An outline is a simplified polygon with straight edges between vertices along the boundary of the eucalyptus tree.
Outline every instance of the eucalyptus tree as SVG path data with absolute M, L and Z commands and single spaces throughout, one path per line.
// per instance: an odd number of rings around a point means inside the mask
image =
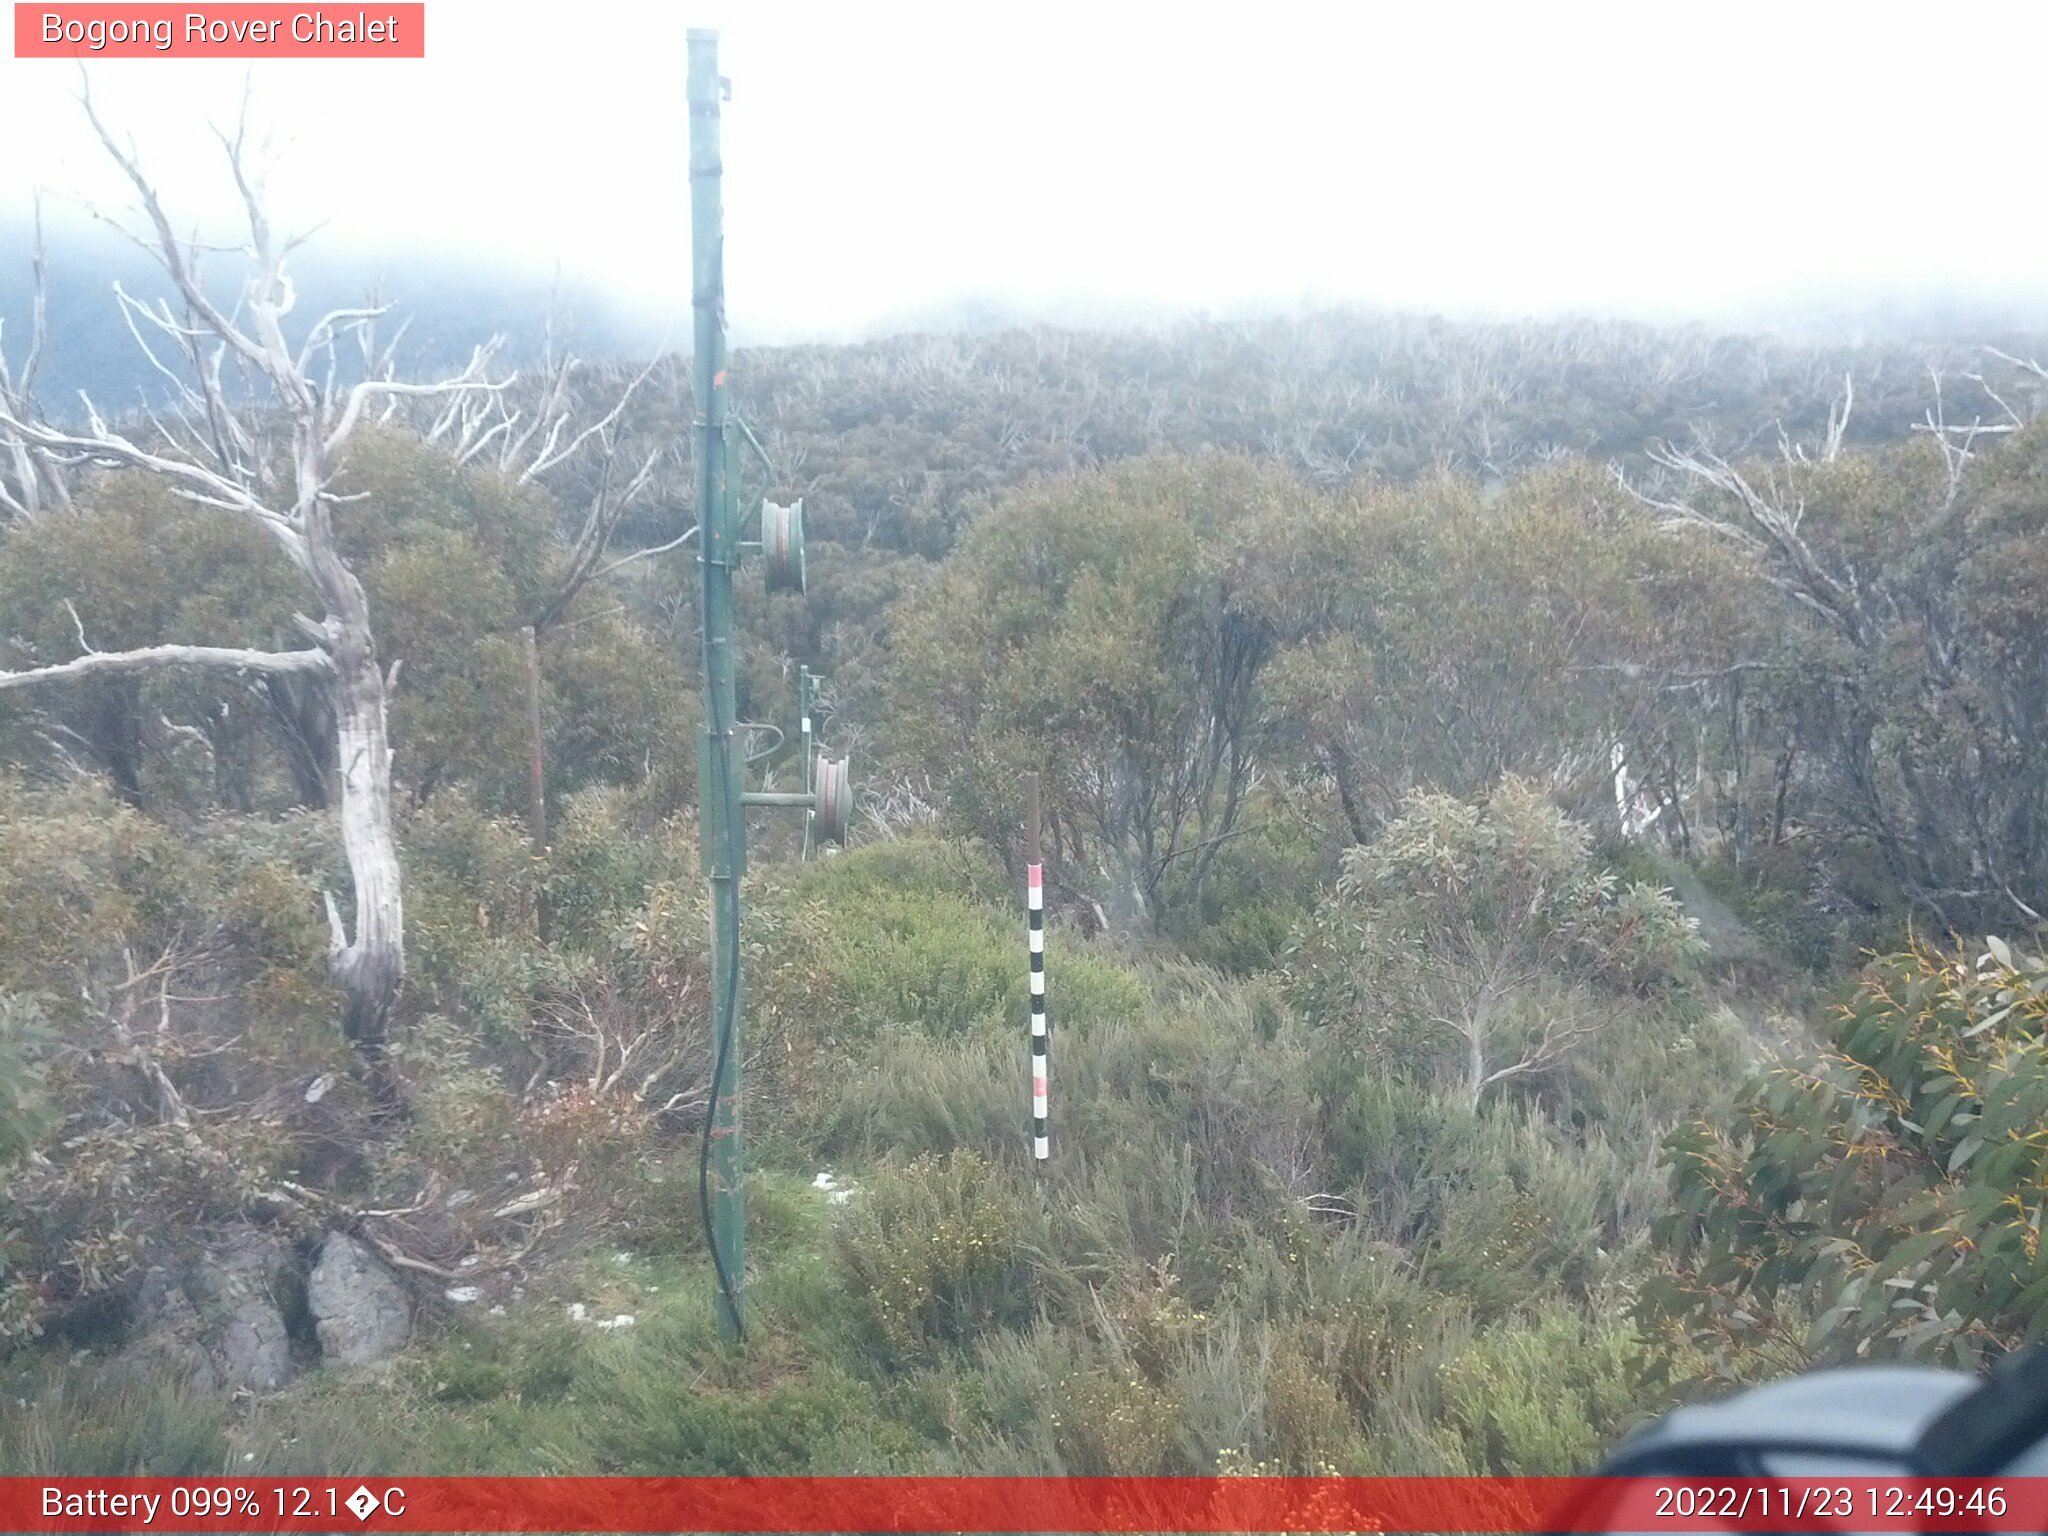
M 330 972 L 344 1000 L 342 1025 L 381 1087 L 389 1087 L 384 1044 L 405 973 L 403 893 L 392 811 L 392 755 L 386 714 L 398 667 L 380 658 L 364 585 L 337 536 L 336 512 L 346 498 L 336 490 L 352 435 L 367 421 L 396 417 L 408 401 L 437 402 L 446 414 L 466 399 L 500 393 L 510 380 L 489 376 L 495 345 L 479 346 L 461 371 L 429 382 L 398 379 L 391 349 L 376 348 L 374 327 L 388 307 L 374 304 L 330 310 L 293 337 L 288 331 L 296 297 L 287 261 L 300 242 L 273 229 L 242 129 L 222 140 L 246 229 L 243 277 L 234 301 L 222 302 L 200 271 L 204 247 L 179 235 L 134 148 L 118 143 L 86 99 L 91 126 L 139 200 L 146 227 L 133 235 L 168 278 L 170 297 L 148 301 L 115 288 L 124 321 L 167 389 L 163 402 L 133 423 L 112 422 L 86 397 L 81 421 L 61 421 L 35 405 L 32 361 L 11 377 L 0 397 L 0 461 L 10 465 L 8 509 L 17 519 L 53 515 L 69 478 L 87 469 L 127 469 L 158 477 L 184 500 L 242 522 L 282 553 L 316 612 L 292 617 L 306 644 L 289 649 L 174 643 L 102 651 L 91 646 L 88 615 L 78 616 L 76 657 L 0 673 L 0 690 L 174 668 L 202 669 L 267 680 L 315 680 L 331 703 L 329 731 L 342 843 L 353 889 L 351 922 L 326 892 Z M 359 362 L 344 363 L 343 343 L 353 343 Z
M 1416 792 L 1373 841 L 1347 851 L 1332 899 L 1320 906 L 1289 961 L 1288 986 L 1305 1016 L 1337 1031 L 1367 1061 L 1420 1070 L 1457 1084 L 1475 1106 L 1497 1085 L 1553 1071 L 1620 1014 L 1615 1001 L 1625 993 L 1655 993 L 1677 986 L 1700 948 L 1694 926 L 1668 892 L 1642 883 L 1623 883 L 1596 863 L 1590 829 L 1559 811 L 1531 781 L 1506 776 L 1482 796 L 1464 799 L 1433 791 Z
M 1781 644 L 1798 662 L 1775 669 L 1774 692 L 1816 769 L 1806 819 L 1840 830 L 1835 847 L 1874 849 L 1891 887 L 1952 930 L 2013 918 L 2038 924 L 2048 906 L 2048 781 L 2039 770 L 2039 748 L 2048 726 L 2048 672 L 2038 639 L 2048 602 L 2047 426 L 2013 417 L 2000 430 L 1949 427 L 1938 403 L 1921 441 L 1845 454 L 1837 424 L 1816 455 L 1784 443 L 1778 457 L 1735 461 L 1704 447 L 1656 449 L 1665 482 L 1635 492 L 1668 528 L 1733 550 L 1755 585 L 1775 599 Z
M 948 766 L 954 807 L 992 838 L 1008 825 L 1016 775 L 1029 768 L 1045 774 L 1047 834 L 1056 868 L 1101 905 L 1110 921 L 1158 920 L 1176 899 L 1198 903 L 1215 853 L 1233 836 L 1261 778 L 1258 677 L 1272 654 L 1271 628 L 1243 602 L 1252 554 L 1306 489 L 1282 471 L 1239 458 L 1215 455 L 1192 459 L 1150 458 L 1013 492 L 976 523 L 931 585 L 899 609 L 895 631 L 893 729 L 908 761 Z

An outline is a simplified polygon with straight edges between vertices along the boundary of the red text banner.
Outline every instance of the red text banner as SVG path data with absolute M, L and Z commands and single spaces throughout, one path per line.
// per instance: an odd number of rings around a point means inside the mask
M 2048 1478 L 1977 1479 L 1091 1478 L 419 1478 L 369 1476 L 345 1478 L 0 1478 L 0 1530 L 17 1532 L 132 1531 L 196 1532 L 1083 1532 L 1634 1532 L 2037 1531 L 2048 1529 Z
M 14 51 L 16 58 L 425 58 L 425 3 L 317 6 L 259 3 L 200 4 L 20 3 L 14 3 Z

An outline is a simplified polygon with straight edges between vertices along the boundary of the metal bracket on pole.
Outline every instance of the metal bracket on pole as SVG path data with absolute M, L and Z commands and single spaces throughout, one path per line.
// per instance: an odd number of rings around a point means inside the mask
M 813 679 L 808 667 L 800 667 L 798 677 L 799 748 L 801 756 L 803 787 L 806 793 L 814 793 L 813 734 L 812 706 L 813 702 Z M 805 817 L 802 857 L 808 862 L 812 854 L 816 815 L 814 807 Z
M 740 798 L 745 807 L 803 809 L 806 813 L 804 856 L 808 859 L 816 836 L 844 846 L 850 833 L 851 810 L 850 771 L 848 759 L 825 756 L 817 744 L 813 717 L 816 677 L 806 668 L 801 668 L 798 680 L 799 741 L 802 789 L 795 791 L 743 791 Z

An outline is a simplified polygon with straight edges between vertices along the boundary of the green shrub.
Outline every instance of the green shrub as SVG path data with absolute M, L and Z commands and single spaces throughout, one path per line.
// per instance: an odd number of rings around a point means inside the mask
M 1302 820 L 1265 806 L 1247 814 L 1266 818 L 1255 827 L 1220 847 L 1209 870 L 1198 912 L 1185 903 L 1174 902 L 1166 929 L 1187 955 L 1229 975 L 1246 976 L 1274 969 L 1282 962 L 1292 937 L 1308 917 L 1317 892 L 1333 873 L 1328 852 Z M 1175 869 L 1185 869 L 1193 862 L 1184 860 Z
M 0 1174 L 30 1149 L 48 1127 L 55 1109 L 46 1096 L 47 1069 L 45 1055 L 51 1034 L 39 999 L 0 992 Z
M 1679 1127 L 1669 1145 L 1677 1207 L 1658 1227 L 1676 1262 L 1673 1275 L 1645 1294 L 1652 1315 L 1674 1316 L 1728 1368 L 1747 1347 L 1788 1343 L 1809 1356 L 1934 1358 L 1974 1366 L 2039 1336 L 2048 1322 L 2048 1255 L 2039 1242 L 2048 1159 L 2041 1133 L 2048 1102 L 2048 964 L 1992 938 L 1980 954 L 1946 952 L 1922 944 L 1871 962 L 1849 1002 L 1835 1013 L 1818 1059 L 1770 1061 L 1747 1082 L 1729 1128 L 1698 1122 Z
M 513 968 L 503 958 L 533 940 L 537 890 L 542 873 L 523 827 L 482 812 L 467 793 L 458 788 L 439 795 L 407 818 L 403 830 L 409 986 L 434 1006 L 459 1007 L 488 1026 L 515 1034 L 524 1011 L 522 980 L 498 979 Z
M 1397 1081 L 1357 1084 L 1334 1108 L 1329 1142 L 1373 1234 L 1413 1251 L 1431 1286 L 1467 1299 L 1483 1317 L 1499 1316 L 1534 1294 L 1584 1294 L 1605 1269 L 1604 1251 L 1619 1243 L 1613 1195 L 1629 1170 L 1599 1141 L 1576 1145 L 1541 1117 L 1522 1111 L 1476 1111 L 1459 1096 L 1440 1095 Z
M 824 1103 L 801 1106 L 803 1122 L 794 1135 L 827 1158 L 874 1158 L 890 1155 L 946 1154 L 961 1148 L 985 1150 L 1017 1141 L 1028 1132 L 1027 1051 L 1021 1034 L 1007 1042 L 993 1037 L 935 1042 L 909 1028 L 889 1028 L 842 1065 Z
M 402 1029 L 391 1045 L 391 1055 L 408 1086 L 411 1112 L 404 1127 L 402 1154 L 428 1164 L 471 1165 L 508 1154 L 515 1104 L 500 1078 L 477 1058 L 471 1044 L 472 1032 L 441 1014 L 428 1014 Z
M 1066 943 L 1064 934 L 1048 940 L 1047 962 L 1048 1012 L 1054 1028 L 1071 1027 L 1084 1029 L 1136 1020 L 1147 1011 L 1147 990 L 1140 976 L 1123 962 Z M 1022 1022 L 1028 1002 L 1012 1016 Z
M 861 1038 L 886 1025 L 905 1024 L 931 1036 L 958 1036 L 1001 1025 L 1022 1009 L 1025 989 L 1022 945 L 1016 934 L 1005 934 L 987 910 L 954 897 L 877 891 L 860 903 L 857 915 L 834 910 L 829 962 L 840 1003 L 841 1032 L 848 1038 Z
M 861 1298 L 880 1337 L 897 1357 L 920 1356 L 939 1346 L 969 1344 L 994 1328 L 1022 1325 L 1032 1312 L 1025 1252 L 1037 1229 L 1030 1202 L 1008 1171 L 975 1153 L 963 1151 L 942 1158 L 920 1157 L 881 1173 L 849 1209 L 840 1229 L 839 1261 L 847 1285 Z
M 1172 1395 L 1126 1367 L 1099 1365 L 1059 1383 L 1050 1419 L 1067 1476 L 1160 1476 L 1179 1470 L 1178 1425 L 1180 1406 Z
M 1607 1268 L 1608 1213 L 1617 1169 L 1555 1142 L 1544 1127 L 1529 1125 L 1513 1138 L 1488 1138 L 1497 1161 L 1475 1160 L 1442 1202 L 1439 1227 L 1422 1260 L 1429 1281 L 1470 1300 L 1479 1320 L 1492 1320 L 1523 1306 L 1532 1295 L 1584 1299 Z
M 1193 1306 L 1181 1293 L 1179 1277 L 1174 1273 L 1172 1253 L 1159 1261 L 1127 1272 L 1119 1284 L 1099 1299 L 1100 1318 L 1113 1346 L 1153 1383 L 1164 1383 L 1210 1328 L 1211 1317 Z
M 1024 1027 L 1029 1012 L 1024 913 L 997 869 L 967 846 L 933 837 L 872 845 L 809 867 L 772 903 L 789 911 L 795 928 L 791 953 L 813 968 L 807 997 L 789 999 L 785 1006 L 808 1012 L 811 1029 L 836 1041 L 865 1040 L 887 1026 L 903 1025 L 936 1039 Z M 1059 929 L 1048 939 L 1049 1006 L 1058 1025 L 1084 1025 L 1132 1017 L 1146 1006 L 1145 987 L 1130 971 Z
M 1446 1416 L 1463 1440 L 1471 1472 L 1507 1476 L 1568 1476 L 1591 1472 L 1654 1396 L 1645 1380 L 1648 1359 L 1641 1340 L 1626 1322 L 1593 1320 L 1552 1308 L 1533 1321 L 1483 1331 L 1445 1373 L 1443 1393 Z
M 96 783 L 78 783 L 59 791 L 27 791 L 0 777 L 0 974 L 0 989 L 43 995 L 58 1022 L 71 1022 L 92 1013 L 112 987 L 127 979 L 121 960 L 124 948 L 146 962 L 160 953 L 195 910 L 206 910 L 206 883 L 198 856 L 169 831 L 120 803 Z
M 1347 851 L 1333 901 L 1318 909 L 1289 960 L 1289 991 L 1300 1014 L 1353 1053 L 1361 1070 L 1393 1069 L 1419 1080 L 1458 1084 L 1474 1104 L 1510 1092 L 1520 1079 L 1553 1073 L 1615 1016 L 1617 1000 L 1666 996 L 1687 986 L 1700 945 L 1692 924 L 1667 892 L 1640 884 L 1623 885 L 1593 863 L 1591 832 L 1553 807 L 1532 782 L 1506 777 L 1485 795 L 1468 800 L 1418 791 L 1373 842 Z
M 855 1373 L 852 1361 L 825 1354 L 807 1331 L 811 1320 L 774 1288 L 756 1293 L 745 1351 L 728 1350 L 719 1341 L 709 1302 L 709 1277 L 701 1272 L 703 1305 L 682 1307 L 611 1341 L 585 1341 L 573 1395 L 575 1416 L 602 1471 L 644 1475 L 862 1474 L 901 1470 L 914 1446 L 873 1384 Z
M 1351 1454 L 1358 1438 L 1358 1425 L 1339 1392 L 1336 1382 L 1316 1365 L 1296 1340 L 1289 1338 L 1275 1351 L 1267 1370 L 1264 1386 L 1266 1447 L 1282 1472 L 1294 1475 L 1332 1475 Z
M 46 1094 L 47 1070 L 44 1057 L 49 1033 L 37 1000 L 0 993 L 0 1190 L 12 1182 L 13 1166 L 38 1142 L 54 1122 L 56 1110 Z M 15 1283 L 12 1271 L 28 1257 L 11 1199 L 0 1194 L 0 1341 L 29 1334 L 36 1327 L 36 1298 L 30 1286 Z
M 837 857 L 820 860 L 804 867 L 798 883 L 807 896 L 828 902 L 856 905 L 880 891 L 904 895 L 945 895 L 990 908 L 1018 900 L 1002 870 L 977 843 L 931 836 L 910 836 L 899 839 L 866 844 Z
M 1469 1314 L 1459 1299 L 1417 1281 L 1400 1249 L 1353 1234 L 1333 1246 L 1327 1273 L 1314 1277 L 1314 1289 L 1296 1326 L 1311 1356 L 1324 1370 L 1352 1413 L 1362 1421 L 1400 1414 L 1405 1383 L 1416 1361 L 1439 1340 L 1448 1321 L 1455 1329 Z
M 806 1382 L 752 1391 L 701 1390 L 685 1393 L 669 1389 L 646 1403 L 644 1412 L 622 1415 L 600 1451 L 607 1470 L 626 1474 L 672 1476 L 739 1476 L 797 1473 L 821 1465 L 834 1466 L 845 1441 L 873 1428 L 873 1404 L 866 1393 L 844 1378 L 825 1382 Z
M 694 888 L 701 882 L 694 834 L 680 818 L 652 822 L 623 792 L 592 789 L 569 798 L 556 809 L 546 879 L 546 891 L 557 943 L 598 949 L 611 939 L 613 930 L 650 902 L 660 887 L 680 884 Z M 701 928 L 692 938 L 702 943 Z

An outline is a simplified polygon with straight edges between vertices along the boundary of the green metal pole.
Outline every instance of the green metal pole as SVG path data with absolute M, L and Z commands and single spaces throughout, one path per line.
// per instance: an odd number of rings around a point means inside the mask
M 739 550 L 736 492 L 729 471 L 722 245 L 720 114 L 723 84 L 718 72 L 716 31 L 692 29 L 688 35 L 693 265 L 695 440 L 699 526 L 697 545 L 702 581 L 704 723 L 699 752 L 699 811 L 701 860 L 712 894 L 714 1100 L 706 1171 L 720 1329 L 729 1340 L 743 1336 L 744 1233 L 739 952 L 740 881 L 745 865 L 733 626 L 732 577 Z

